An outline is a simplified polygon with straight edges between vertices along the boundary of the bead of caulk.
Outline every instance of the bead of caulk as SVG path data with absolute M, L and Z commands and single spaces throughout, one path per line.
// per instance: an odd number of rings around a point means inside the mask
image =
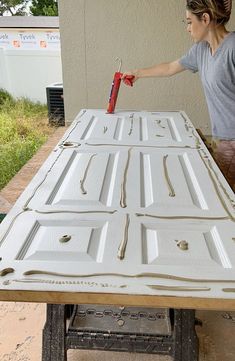
M 175 241 L 177 242 L 177 246 L 182 250 L 184 250 L 184 251 L 189 249 L 188 242 L 184 240 L 180 240 L 182 241 Z
M 62 236 L 59 240 L 61 243 L 65 243 L 70 241 L 71 240 L 71 236 L 67 235 Z

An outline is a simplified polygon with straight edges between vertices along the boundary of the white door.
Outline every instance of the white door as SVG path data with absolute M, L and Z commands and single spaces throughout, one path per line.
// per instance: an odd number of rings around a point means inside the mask
M 125 112 L 109 115 L 102 110 L 82 110 L 71 126 L 5 219 L 0 228 L 1 286 L 0 299 L 52 302 L 59 299 L 61 303 L 76 302 L 143 304 L 168 307 L 219 308 L 235 309 L 235 197 L 186 115 L 182 112 Z

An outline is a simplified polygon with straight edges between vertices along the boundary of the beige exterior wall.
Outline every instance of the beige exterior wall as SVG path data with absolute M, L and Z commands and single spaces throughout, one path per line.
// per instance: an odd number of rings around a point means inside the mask
M 68 122 L 72 121 L 81 108 L 106 108 L 110 91 L 113 74 L 117 68 L 116 57 L 123 58 L 123 70 L 147 66 L 179 58 L 193 45 L 182 20 L 185 18 L 185 0 L 59 0 L 60 27 L 61 37 L 64 91 L 66 118 Z M 187 71 L 171 78 L 140 79 L 133 88 L 121 86 L 116 109 L 161 110 L 185 110 L 193 122 L 195 126 L 201 128 L 205 133 L 209 134 L 209 118 L 200 80 L 198 76 Z M 228 28 L 235 30 L 235 9 L 233 9 L 232 17 Z

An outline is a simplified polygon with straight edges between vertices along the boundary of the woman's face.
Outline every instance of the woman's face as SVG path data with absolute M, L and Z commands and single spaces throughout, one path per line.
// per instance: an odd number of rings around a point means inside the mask
M 194 42 L 199 42 L 206 39 L 208 27 L 208 23 L 206 18 L 199 19 L 196 15 L 192 14 L 191 12 L 187 10 L 186 13 L 187 30 L 190 34 Z

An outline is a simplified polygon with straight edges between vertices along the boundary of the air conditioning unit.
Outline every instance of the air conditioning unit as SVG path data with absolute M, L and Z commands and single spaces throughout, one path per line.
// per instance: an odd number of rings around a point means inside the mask
M 65 125 L 64 105 L 63 92 L 63 84 L 61 83 L 55 83 L 46 87 L 47 101 L 48 110 L 49 122 L 53 124 L 60 125 Z

